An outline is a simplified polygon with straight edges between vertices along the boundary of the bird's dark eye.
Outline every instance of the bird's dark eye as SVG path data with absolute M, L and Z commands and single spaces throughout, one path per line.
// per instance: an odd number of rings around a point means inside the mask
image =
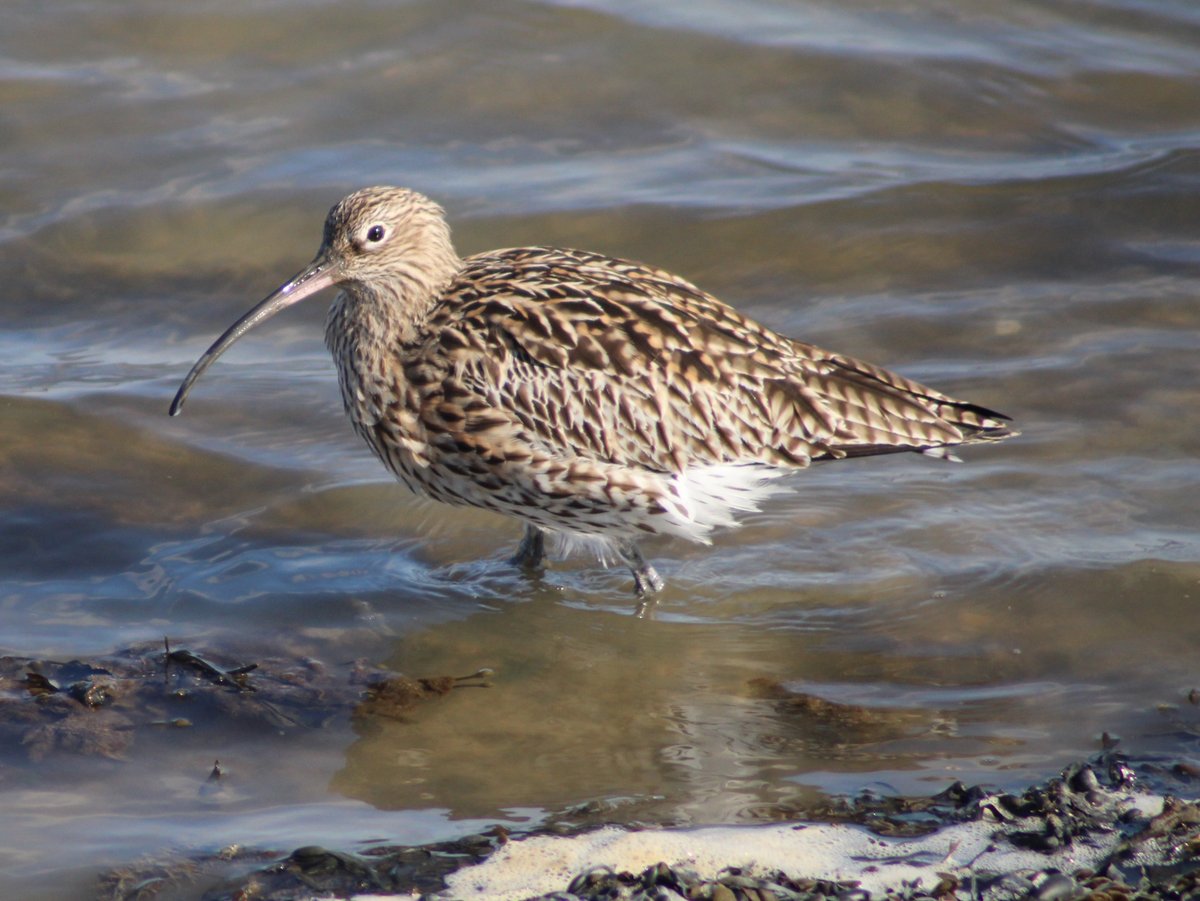
M 371 227 L 368 231 L 366 237 L 369 242 L 376 243 L 382 241 L 385 234 L 385 230 L 383 226 L 378 224 Z

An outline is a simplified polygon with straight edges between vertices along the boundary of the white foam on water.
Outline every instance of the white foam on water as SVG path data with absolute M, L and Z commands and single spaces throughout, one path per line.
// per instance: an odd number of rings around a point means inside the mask
M 452 901 L 517 901 L 565 889 L 576 875 L 600 866 L 636 873 L 660 862 L 712 879 L 729 866 L 741 867 L 750 875 L 768 876 L 779 871 L 794 877 L 857 881 L 864 890 L 880 894 L 905 882 L 933 887 L 944 873 L 995 875 L 1056 868 L 1065 872 L 1095 865 L 1115 847 L 1121 836 L 1116 832 L 1077 838 L 1069 847 L 1052 854 L 1019 849 L 1005 841 L 997 832 L 1045 828 L 1041 818 L 1002 823 L 989 819 L 949 826 L 925 837 L 905 839 L 883 838 L 857 826 L 828 824 L 711 827 L 630 832 L 620 827 L 607 827 L 574 837 L 539 836 L 508 842 L 481 864 L 462 869 L 447 878 L 448 889 L 436 897 Z M 1133 793 L 1119 800 L 1121 809 L 1135 808 L 1144 816 L 1161 813 L 1163 797 Z M 402 897 L 360 894 L 355 901 Z

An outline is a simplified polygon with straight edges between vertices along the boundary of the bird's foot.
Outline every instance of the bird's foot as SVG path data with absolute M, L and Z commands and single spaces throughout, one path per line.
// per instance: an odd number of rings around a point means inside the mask
M 635 615 L 638 618 L 646 618 L 654 609 L 657 605 L 658 595 L 664 585 L 663 581 L 651 565 L 643 563 L 642 567 L 638 569 L 632 569 L 634 577 L 635 589 L 638 599 Z
M 664 586 L 663 581 L 651 564 L 645 564 L 639 568 L 632 569 L 636 594 L 640 597 L 656 594 L 662 590 Z
M 536 571 L 542 569 L 545 561 L 545 533 L 542 529 L 527 523 L 522 539 L 515 553 L 510 559 L 510 563 L 526 571 Z
M 619 544 L 617 550 L 621 558 L 630 569 L 634 579 L 635 592 L 640 599 L 658 593 L 664 586 L 663 581 L 652 565 L 646 562 L 637 546 L 630 541 L 626 541 Z

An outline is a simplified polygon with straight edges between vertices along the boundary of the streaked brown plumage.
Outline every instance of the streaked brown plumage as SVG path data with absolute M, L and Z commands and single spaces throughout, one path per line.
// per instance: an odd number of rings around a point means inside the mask
M 250 327 L 328 286 L 341 287 L 327 318 L 326 341 L 338 368 L 343 401 L 356 430 L 392 472 L 411 489 L 447 503 L 473 505 L 515 516 L 527 525 L 515 562 L 530 566 L 541 563 L 545 531 L 592 541 L 630 566 L 638 594 L 657 591 L 662 582 L 636 549 L 637 537 L 667 533 L 706 542 L 713 527 L 735 525 L 735 512 L 755 509 L 775 478 L 816 461 L 909 450 L 947 457 L 953 445 L 1008 437 L 1007 416 L 957 400 L 883 369 L 776 334 L 669 272 L 592 253 L 545 247 L 514 248 L 458 258 L 441 207 L 414 191 L 381 186 L 353 193 L 330 210 L 321 247 L 311 265 L 239 320 L 200 358 L 180 388 L 170 412 L 177 414 L 193 383 L 221 353 Z

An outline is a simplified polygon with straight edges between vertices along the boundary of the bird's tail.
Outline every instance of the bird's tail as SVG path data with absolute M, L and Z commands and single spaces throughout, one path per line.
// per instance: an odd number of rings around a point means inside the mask
M 962 443 L 971 443 L 1002 440 L 1021 434 L 1011 426 L 1011 417 L 985 407 L 965 402 L 949 401 L 939 404 L 937 411 L 939 416 L 959 429 L 964 435 Z

